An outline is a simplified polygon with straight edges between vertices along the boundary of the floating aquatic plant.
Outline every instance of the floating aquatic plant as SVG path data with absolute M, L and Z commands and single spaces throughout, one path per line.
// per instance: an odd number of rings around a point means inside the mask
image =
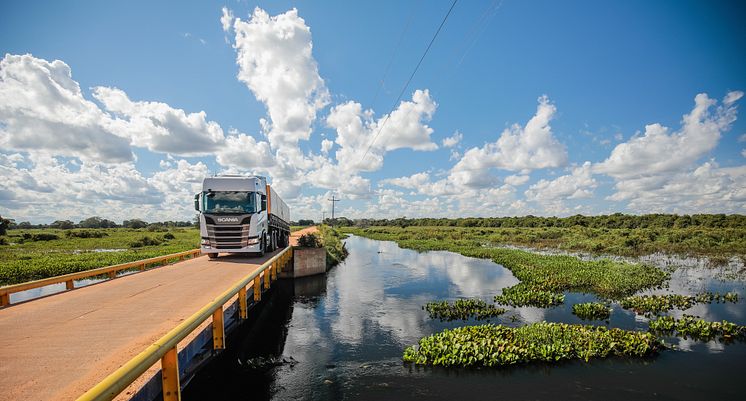
M 435 334 L 422 338 L 417 345 L 404 349 L 403 361 L 426 365 L 457 366 L 500 366 L 539 361 L 550 362 L 577 359 L 585 360 L 615 356 L 633 356 L 640 357 L 653 354 L 663 347 L 663 343 L 651 333 L 596 326 L 540 322 L 516 328 L 490 324 L 447 329 Z
M 695 316 L 685 315 L 679 319 L 669 316 L 661 316 L 649 322 L 649 331 L 657 333 L 675 333 L 680 336 L 689 337 L 696 339 L 705 340 L 716 338 L 729 339 L 742 338 L 746 338 L 746 326 L 739 325 L 725 320 L 718 322 L 709 322 Z
M 481 320 L 500 315 L 506 312 L 506 310 L 487 303 L 480 299 L 460 299 L 453 302 L 441 301 L 429 302 L 423 307 L 429 314 L 431 318 L 438 318 L 442 321 L 465 320 L 473 317 L 478 320 Z
M 586 303 L 574 304 L 572 308 L 572 313 L 581 318 L 587 320 L 605 320 L 609 318 L 611 313 L 611 309 L 607 304 L 595 302 L 590 302 Z
M 721 303 L 730 302 L 734 303 L 738 302 L 738 294 L 734 292 L 729 292 L 724 294 L 718 293 L 706 292 L 693 295 L 667 294 L 668 295 L 643 295 L 631 296 L 624 298 L 620 301 L 621 306 L 626 309 L 631 309 L 640 314 L 653 314 L 676 309 L 684 310 L 689 308 L 698 303 L 710 303 L 714 302 Z
M 515 286 L 504 288 L 501 295 L 494 296 L 494 302 L 503 305 L 508 305 L 516 307 L 524 306 L 549 307 L 558 305 L 564 303 L 564 296 L 563 294 L 545 290 L 519 283 Z

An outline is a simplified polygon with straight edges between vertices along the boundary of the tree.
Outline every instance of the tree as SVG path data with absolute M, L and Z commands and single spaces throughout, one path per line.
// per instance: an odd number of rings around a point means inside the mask
M 101 228 L 102 222 L 102 218 L 95 216 L 94 217 L 90 217 L 81 221 L 80 220 L 79 226 L 82 228 Z
M 75 225 L 72 221 L 68 220 L 57 220 L 50 224 L 50 228 L 67 229 L 71 229 L 75 227 Z
M 13 220 L 11 219 L 4 218 L 0 215 L 0 235 L 5 235 L 7 231 L 8 227 L 9 227 Z
M 301 226 L 309 226 L 314 224 L 314 221 L 309 219 L 301 219 L 298 221 L 298 225 Z
M 124 220 L 122 226 L 126 228 L 138 229 L 147 227 L 148 223 L 140 219 L 134 219 L 130 220 Z

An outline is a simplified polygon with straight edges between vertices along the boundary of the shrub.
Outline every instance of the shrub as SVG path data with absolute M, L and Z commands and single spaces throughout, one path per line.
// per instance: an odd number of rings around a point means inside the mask
M 67 231 L 66 236 L 70 238 L 102 238 L 108 236 L 109 234 L 105 232 L 101 231 L 85 230 L 80 231 Z
M 55 234 L 45 233 L 38 233 L 31 235 L 30 239 L 33 241 L 46 241 L 55 240 L 59 239 L 59 236 Z M 25 234 L 23 238 L 26 238 Z
M 175 239 L 175 236 L 170 232 L 168 232 L 162 237 L 166 240 L 170 240 Z
M 303 235 L 299 237 L 298 242 L 299 247 L 311 248 L 319 248 L 323 246 L 318 236 L 314 233 L 309 233 Z
M 156 238 L 152 238 L 148 236 L 145 236 L 140 239 L 136 241 L 132 242 L 128 245 L 132 248 L 137 248 L 147 246 L 156 246 L 162 244 L 164 241 L 161 239 Z

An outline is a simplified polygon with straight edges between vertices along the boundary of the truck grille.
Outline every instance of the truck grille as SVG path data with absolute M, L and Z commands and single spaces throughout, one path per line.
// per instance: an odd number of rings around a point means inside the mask
M 248 237 L 249 225 L 212 225 L 208 224 L 206 228 L 210 242 L 211 247 L 218 249 L 233 249 L 245 247 L 248 245 Z

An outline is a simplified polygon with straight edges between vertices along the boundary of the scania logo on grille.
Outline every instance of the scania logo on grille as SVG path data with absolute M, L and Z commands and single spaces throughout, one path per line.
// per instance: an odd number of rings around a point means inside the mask
M 237 217 L 217 217 L 216 219 L 218 223 L 237 223 L 239 222 L 239 218 Z

